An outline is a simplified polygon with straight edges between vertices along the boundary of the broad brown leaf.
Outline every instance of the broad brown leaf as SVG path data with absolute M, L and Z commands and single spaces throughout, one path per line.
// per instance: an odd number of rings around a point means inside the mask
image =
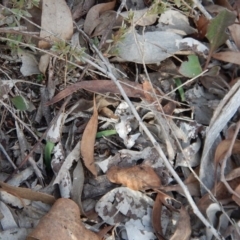
M 95 98 L 94 99 L 94 105 L 93 114 L 86 127 L 83 134 L 81 144 L 81 154 L 85 165 L 91 173 L 95 176 L 97 176 L 97 172 L 94 160 L 94 145 L 97 131 L 98 123 L 98 112 L 96 107 Z
M 112 167 L 108 170 L 107 175 L 108 179 L 112 182 L 114 183 L 121 184 L 135 190 L 154 188 L 159 188 L 161 185 L 161 181 L 157 174 L 155 172 L 150 166 L 144 165 L 136 165 L 136 166 L 125 168 L 121 168 L 117 166 Z
M 80 239 L 89 240 L 101 240 L 96 234 L 85 228 L 80 219 L 80 212 L 78 207 L 76 203 L 70 199 L 60 198 L 55 203 L 48 214 L 45 215 L 40 221 L 35 229 L 28 235 L 27 240 L 32 240 L 36 239 L 41 240 L 47 240 L 51 239 L 66 240 Z
M 19 198 L 23 198 L 28 199 L 34 201 L 41 201 L 47 204 L 52 204 L 54 203 L 56 199 L 51 195 L 45 193 L 33 191 L 33 190 L 27 188 L 19 187 L 12 186 L 8 184 L 1 181 L 0 182 L 0 191 L 5 191 L 10 194 L 11 194 Z
M 231 140 L 227 139 L 229 140 L 224 140 L 220 142 L 216 149 L 215 154 L 214 161 L 216 165 L 220 163 L 227 152 L 231 144 L 232 140 Z M 240 140 L 236 139 L 234 145 L 233 144 L 232 154 L 239 154 L 240 152 Z
M 178 239 L 185 240 L 189 240 L 191 235 L 191 230 L 190 217 L 188 213 L 184 207 L 182 206 L 181 210 L 180 211 L 180 216 L 177 224 L 177 228 L 174 234 L 170 239 L 171 240 L 180 240 Z
M 73 84 L 69 86 L 63 90 L 51 99 L 48 103 L 48 105 L 54 104 L 55 103 L 59 101 L 77 91 L 81 89 L 84 89 L 92 92 L 99 93 L 113 93 L 120 94 L 119 90 L 113 81 L 105 80 L 93 80 L 91 81 L 84 81 Z M 145 96 L 143 90 L 142 85 L 134 82 L 129 81 L 125 81 L 121 83 L 121 84 L 127 96 L 132 97 L 139 97 L 144 98 Z
M 96 26 L 100 24 L 100 14 L 106 11 L 111 10 L 113 9 L 116 3 L 116 0 L 113 1 L 105 3 L 98 4 L 92 7 L 88 12 L 85 20 L 84 27 L 84 31 L 90 36 L 95 28 L 96 28 Z
M 233 63 L 239 65 L 240 65 L 240 52 L 236 52 L 226 51 L 227 52 L 222 52 L 214 53 L 212 56 L 212 57 L 221 61 Z

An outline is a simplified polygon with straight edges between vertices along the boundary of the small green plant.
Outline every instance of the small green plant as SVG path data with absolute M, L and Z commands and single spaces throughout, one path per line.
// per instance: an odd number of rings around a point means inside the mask
M 8 24 L 8 27 L 13 28 L 13 27 L 17 27 L 21 25 L 20 22 L 23 16 L 24 17 L 28 17 L 28 18 L 32 17 L 30 13 L 29 14 L 28 9 L 30 9 L 34 6 L 39 6 L 39 4 L 40 0 L 12 0 L 11 3 L 12 6 L 9 12 L 8 10 L 4 12 L 8 17 L 11 13 L 13 16 L 14 21 Z M 32 45 L 31 40 L 31 38 L 22 38 L 24 37 L 20 34 L 6 33 L 6 38 L 10 40 L 6 42 L 8 43 L 7 44 L 11 50 L 12 54 L 16 54 L 19 48 L 19 43 L 24 42 L 22 41 L 26 42 L 26 39 L 27 39 L 28 43 L 30 46 Z
M 85 48 L 80 48 L 73 46 L 65 41 L 56 41 L 51 48 L 52 51 L 57 53 L 61 57 L 67 57 L 70 61 L 74 61 L 75 60 L 83 62 L 82 57 L 85 56 Z
M 157 0 L 154 0 L 154 1 L 148 12 L 148 14 L 161 14 L 163 13 L 167 10 L 168 4 L 169 6 L 168 2 L 161 1 Z
M 112 34 L 112 39 L 107 40 L 106 42 L 110 44 L 105 54 L 109 54 L 108 53 L 112 55 L 116 55 L 117 57 L 118 53 L 118 48 L 116 46 L 117 44 L 125 39 L 126 33 L 127 33 L 129 29 L 125 23 L 122 23 L 122 25 L 118 31 L 116 33 Z

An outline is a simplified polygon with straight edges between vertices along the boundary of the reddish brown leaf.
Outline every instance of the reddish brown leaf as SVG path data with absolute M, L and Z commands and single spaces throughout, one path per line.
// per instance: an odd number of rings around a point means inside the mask
M 157 174 L 155 172 L 150 166 L 146 165 L 136 165 L 136 166 L 125 168 L 121 168 L 117 166 L 112 167 L 108 170 L 107 175 L 108 179 L 113 183 L 122 184 L 134 190 L 146 189 L 153 188 L 159 188 L 161 185 L 161 181 Z
M 53 239 L 64 240 L 78 239 L 91 240 L 101 240 L 96 234 L 85 228 L 81 222 L 80 217 L 80 212 L 77 204 L 73 201 L 69 199 L 59 198 L 55 203 L 48 214 L 45 215 L 40 221 L 35 229 L 28 235 L 27 240 L 32 240 L 36 239 L 43 240 Z
M 86 127 L 83 134 L 81 144 L 81 154 L 85 165 L 91 173 L 95 176 L 97 176 L 97 172 L 94 160 L 94 145 L 97 131 L 98 123 L 98 112 L 96 107 L 95 98 L 94 99 L 94 105 L 93 114 Z
M 28 199 L 34 201 L 41 201 L 47 204 L 52 204 L 54 203 L 56 199 L 51 195 L 45 193 L 33 191 L 33 190 L 26 188 L 12 186 L 8 184 L 1 181 L 0 182 L 0 188 L 8 193 L 18 197 L 19 198 L 23 198 Z
M 222 182 L 219 182 L 215 188 L 211 191 L 212 193 L 216 192 L 216 194 L 215 196 L 217 200 L 221 201 L 229 199 L 232 195 L 229 192 L 225 186 Z M 206 210 L 211 203 L 213 203 L 213 202 L 210 197 L 208 193 L 207 193 L 199 200 L 198 205 L 200 211 L 204 213 L 206 212 Z M 228 182 L 228 183 L 232 189 L 235 189 L 240 183 L 240 177 L 239 177 L 229 181 Z
M 236 195 L 232 195 L 232 199 L 240 206 L 240 200 Z M 239 195 L 240 195 L 240 184 L 235 188 L 235 192 Z
M 48 102 L 48 105 L 54 104 L 64 98 L 81 89 L 84 89 L 92 92 L 99 93 L 109 93 L 107 92 L 113 93 L 120 94 L 119 90 L 115 84 L 114 82 L 107 80 L 94 80 L 90 81 L 84 81 L 76 83 L 66 88 L 62 91 L 59 93 Z M 144 93 L 142 87 L 142 85 L 134 82 L 129 81 L 125 81 L 121 84 L 126 94 L 130 97 L 139 97 L 144 98 Z
M 180 216 L 177 224 L 177 228 L 174 234 L 170 239 L 171 240 L 180 240 L 178 239 L 185 240 L 189 240 L 191 235 L 191 230 L 190 217 L 188 213 L 184 207 L 182 206 L 181 210 L 180 211 Z
M 207 18 L 203 15 L 202 14 L 196 22 L 196 24 L 198 31 L 198 33 L 197 38 L 202 39 L 204 38 L 207 32 L 207 27 L 209 23 L 209 21 L 210 20 L 206 19 Z
M 219 164 L 224 157 L 229 148 L 231 144 L 232 140 L 224 140 L 220 142 L 216 149 L 215 154 L 214 161 L 216 165 Z M 240 140 L 237 140 L 236 138 L 234 145 L 233 144 L 232 154 L 239 154 L 240 152 Z
M 164 240 L 165 238 L 163 237 L 162 228 L 161 219 L 162 203 L 160 199 L 161 198 L 161 194 L 158 194 L 156 198 L 153 206 L 152 217 L 152 224 L 154 231 L 155 235 L 157 236 L 158 240 Z
M 179 210 L 181 207 L 181 203 L 176 200 L 170 196 L 158 190 L 159 199 L 165 206 L 173 211 L 179 211 Z
M 223 61 L 232 63 L 240 65 L 240 52 L 233 52 L 227 51 L 229 52 L 222 52 L 214 53 L 212 56 L 213 58 Z

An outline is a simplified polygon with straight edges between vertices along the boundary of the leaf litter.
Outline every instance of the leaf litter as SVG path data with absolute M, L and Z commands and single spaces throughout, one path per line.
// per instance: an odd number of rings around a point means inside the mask
M 158 1 L 71 1 L 36 1 L 5 1 L 0 5 L 1 53 L 1 79 L 0 100 L 1 108 L 0 149 L 1 153 L 0 170 L 0 222 L 1 226 L 0 239 L 10 239 L 14 235 L 16 239 L 73 239 L 69 233 L 76 239 L 213 239 L 240 239 L 238 209 L 240 204 L 239 123 L 239 23 L 238 5 L 220 1 L 206 5 L 194 0 L 194 4 L 175 1 L 171 3 Z

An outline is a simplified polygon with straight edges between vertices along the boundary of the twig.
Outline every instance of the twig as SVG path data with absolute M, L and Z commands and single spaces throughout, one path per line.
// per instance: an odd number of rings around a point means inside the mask
M 107 62 L 101 52 L 93 45 L 92 46 L 94 49 L 98 54 L 101 59 L 105 64 L 108 70 L 105 69 L 96 64 L 90 60 L 86 58 L 84 58 L 84 62 L 85 61 L 104 73 L 105 74 L 115 83 L 118 88 L 124 99 L 128 104 L 133 114 L 138 121 L 143 130 L 150 140 L 158 152 L 160 156 L 163 160 L 166 166 L 172 175 L 181 187 L 187 199 L 193 210 L 193 211 L 196 215 L 208 229 L 210 229 L 214 236 L 218 239 L 224 239 L 220 234 L 208 221 L 202 214 L 199 210 L 194 201 L 188 189 L 175 171 L 169 162 L 165 155 L 160 146 L 151 133 L 145 125 L 135 108 L 130 100 L 126 94 L 120 83 L 117 79 L 112 73 L 110 64 Z
M 11 159 L 8 154 L 0 142 L 0 149 L 7 159 L 14 169 L 17 169 L 17 167 Z

